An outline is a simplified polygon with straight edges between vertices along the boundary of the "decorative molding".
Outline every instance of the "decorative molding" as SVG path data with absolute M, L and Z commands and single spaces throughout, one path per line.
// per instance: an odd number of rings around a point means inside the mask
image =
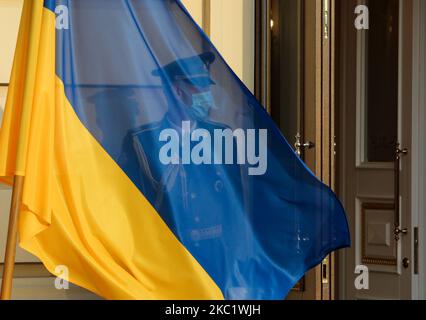
M 397 264 L 397 263 L 396 259 L 383 259 L 375 258 L 363 257 L 362 260 L 363 263 L 368 264 L 382 265 L 391 266 L 396 266 Z
M 398 248 L 396 244 L 394 246 L 395 253 L 394 257 L 390 256 L 379 256 L 367 255 L 366 252 L 367 243 L 366 242 L 366 224 L 365 226 L 367 210 L 387 210 L 385 211 L 395 210 L 395 205 L 392 203 L 362 203 L 361 210 L 361 236 L 362 240 L 361 257 L 362 263 L 378 265 L 395 266 L 397 265 L 398 252 Z

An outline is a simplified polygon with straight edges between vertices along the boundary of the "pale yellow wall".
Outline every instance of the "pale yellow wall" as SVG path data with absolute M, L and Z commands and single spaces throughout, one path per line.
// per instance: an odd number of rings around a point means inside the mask
M 213 43 L 234 71 L 252 91 L 254 86 L 254 0 L 210 0 L 211 6 L 211 39 Z M 182 0 L 183 3 L 200 26 L 203 26 L 203 0 Z
M 191 14 L 195 21 L 201 26 L 202 26 L 203 18 L 203 0 L 182 0 L 182 2 L 186 8 Z
M 234 71 L 253 92 L 254 86 L 254 27 L 255 23 L 254 18 L 254 0 L 211 0 L 211 37 L 212 41 Z
M 0 0 L 0 83 L 8 83 L 12 65 L 14 50 L 16 44 L 20 18 L 21 9 L 22 9 L 23 0 Z

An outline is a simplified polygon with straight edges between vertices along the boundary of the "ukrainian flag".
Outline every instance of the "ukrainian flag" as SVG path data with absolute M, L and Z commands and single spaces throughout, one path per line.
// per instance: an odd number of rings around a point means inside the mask
M 331 251 L 351 245 L 344 209 L 331 190 L 320 182 L 295 154 L 267 113 L 237 77 L 178 0 L 27 0 L 24 6 L 10 88 L 0 135 L 0 180 L 11 185 L 15 176 L 25 177 L 19 225 L 20 245 L 38 257 L 53 274 L 58 265 L 68 266 L 70 281 L 108 299 L 283 299 L 305 272 L 319 263 Z

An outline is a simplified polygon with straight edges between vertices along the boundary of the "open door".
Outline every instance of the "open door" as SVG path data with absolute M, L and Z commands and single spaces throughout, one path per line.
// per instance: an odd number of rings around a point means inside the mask
M 258 0 L 256 7 L 257 26 L 256 31 L 257 38 L 256 45 L 256 95 L 266 107 L 290 144 L 294 145 L 295 150 L 317 176 L 324 182 L 333 188 L 335 183 L 334 102 L 334 57 L 335 39 L 334 16 L 335 7 L 334 0 Z M 327 300 L 335 298 L 335 263 L 333 254 L 325 260 L 323 264 L 308 272 L 290 294 L 287 299 Z

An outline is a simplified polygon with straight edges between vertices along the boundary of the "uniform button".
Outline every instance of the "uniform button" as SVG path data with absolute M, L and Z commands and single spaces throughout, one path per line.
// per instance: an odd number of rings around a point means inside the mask
M 216 192 L 221 192 L 223 189 L 223 182 L 221 180 L 217 180 L 215 183 L 215 187 L 214 185 Z
M 191 193 L 191 198 L 194 199 L 197 197 L 196 193 Z
M 200 221 L 200 217 L 198 216 L 195 217 L 195 222 L 199 223 Z

